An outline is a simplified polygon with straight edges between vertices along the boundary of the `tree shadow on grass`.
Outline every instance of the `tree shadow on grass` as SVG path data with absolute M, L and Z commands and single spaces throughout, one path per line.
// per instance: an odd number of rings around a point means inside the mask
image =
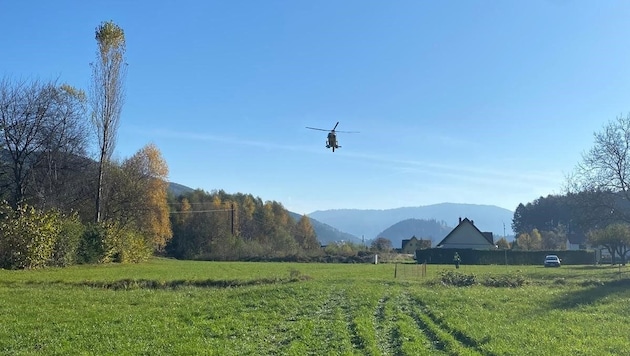
M 560 278 L 570 281 L 575 281 L 579 284 L 579 281 L 596 278 L 617 279 L 627 276 L 626 275 L 630 276 L 630 271 L 625 267 L 620 268 L 617 266 L 601 266 L 589 265 L 587 266 L 564 266 L 560 268 L 547 268 L 540 266 L 539 268 L 527 272 L 527 276 L 535 280 L 548 281 L 549 279 Z
M 309 280 L 311 277 L 304 275 L 299 275 L 286 278 L 265 278 L 250 280 L 215 280 L 211 279 L 203 280 L 174 280 L 166 281 L 147 279 L 122 279 L 114 281 L 84 281 L 76 282 L 54 281 L 30 281 L 23 283 L 26 285 L 61 285 L 77 287 L 86 287 L 111 290 L 136 290 L 140 289 L 155 290 L 171 290 L 189 287 L 204 288 L 215 288 L 219 289 L 243 287 L 261 285 L 285 284 Z M 21 283 L 3 283 L 10 287 L 15 287 Z
M 551 303 L 551 307 L 557 309 L 573 309 L 585 305 L 589 305 L 602 299 L 619 293 L 626 292 L 630 286 L 630 278 L 625 278 L 610 281 L 590 280 L 581 281 L 581 286 L 586 287 L 585 289 L 578 290 L 564 295 Z

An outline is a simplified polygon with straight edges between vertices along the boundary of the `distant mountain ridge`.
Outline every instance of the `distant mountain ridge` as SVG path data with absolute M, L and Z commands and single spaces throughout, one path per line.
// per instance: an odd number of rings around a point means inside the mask
M 450 203 L 440 203 L 431 205 L 380 210 L 358 209 L 347 209 L 325 210 L 316 211 L 306 215 L 314 219 L 356 236 L 364 236 L 367 241 L 377 238 L 380 232 L 401 221 L 409 219 L 434 219 L 438 221 L 443 221 L 450 226 L 456 226 L 459 222 L 459 217 L 467 217 L 471 220 L 475 221 L 475 225 L 482 231 L 488 231 L 497 236 L 509 235 L 513 235 L 511 224 L 514 212 L 503 208 L 491 205 L 485 205 Z
M 169 182 L 169 184 L 168 188 L 171 193 L 176 196 L 177 196 L 188 193 L 193 191 L 195 190 L 191 188 L 177 183 L 171 182 Z
M 431 240 L 433 247 L 443 240 L 446 235 L 452 231 L 453 227 L 449 226 L 443 221 L 438 222 L 437 220 L 433 219 L 429 220 L 412 218 L 410 219 L 403 220 L 391 226 L 378 234 L 378 237 L 384 237 L 390 240 L 394 248 L 402 248 L 402 240 L 411 238 L 413 235 L 418 239 Z

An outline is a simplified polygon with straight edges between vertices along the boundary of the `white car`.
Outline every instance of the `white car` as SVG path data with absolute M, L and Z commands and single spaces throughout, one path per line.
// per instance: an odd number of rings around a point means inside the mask
M 544 267 L 560 267 L 561 265 L 561 261 L 557 255 L 547 255 L 545 258 L 544 263 Z

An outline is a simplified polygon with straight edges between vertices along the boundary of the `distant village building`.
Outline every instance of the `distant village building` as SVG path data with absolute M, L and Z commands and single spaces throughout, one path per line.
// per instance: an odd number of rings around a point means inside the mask
M 462 219 L 460 216 L 459 223 L 443 240 L 436 245 L 437 248 L 450 249 L 496 249 L 493 239 L 493 235 L 492 232 L 482 232 L 474 225 L 474 221 L 467 218 Z
M 606 247 L 598 246 L 593 246 L 589 244 L 586 235 L 582 232 L 568 232 L 567 237 L 566 250 L 584 250 L 589 249 L 595 251 L 595 260 L 599 263 L 605 263 L 612 262 L 612 256 Z
M 587 243 L 586 236 L 584 233 L 580 232 L 571 232 L 567 234 L 567 244 L 566 249 L 569 250 L 579 250 L 586 249 L 587 247 Z
M 414 234 L 410 239 L 402 239 L 401 253 L 408 254 L 415 254 L 415 251 L 419 249 L 430 248 L 431 246 L 431 240 L 425 240 L 416 238 Z

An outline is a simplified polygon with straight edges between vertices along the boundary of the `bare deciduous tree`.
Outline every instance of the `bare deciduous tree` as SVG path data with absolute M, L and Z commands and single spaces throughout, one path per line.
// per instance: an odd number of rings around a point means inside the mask
M 0 167 L 0 176 L 3 190 L 10 193 L 6 197 L 15 208 L 26 198 L 34 198 L 40 203 L 45 200 L 47 194 L 53 195 L 61 180 L 59 176 L 67 166 L 63 163 L 70 157 L 85 154 L 86 136 L 83 126 L 85 94 L 67 85 L 58 86 L 56 82 L 26 81 L 12 81 L 5 78 L 0 83 L 0 146 L 2 150 L 2 163 Z
M 577 166 L 572 176 L 568 180 L 570 193 L 581 193 L 579 197 L 586 197 L 579 202 L 588 208 L 600 223 L 594 225 L 605 225 L 610 222 L 621 220 L 630 221 L 630 115 L 624 117 L 620 116 L 606 124 L 602 130 L 594 134 L 594 146 L 582 156 L 582 160 Z

